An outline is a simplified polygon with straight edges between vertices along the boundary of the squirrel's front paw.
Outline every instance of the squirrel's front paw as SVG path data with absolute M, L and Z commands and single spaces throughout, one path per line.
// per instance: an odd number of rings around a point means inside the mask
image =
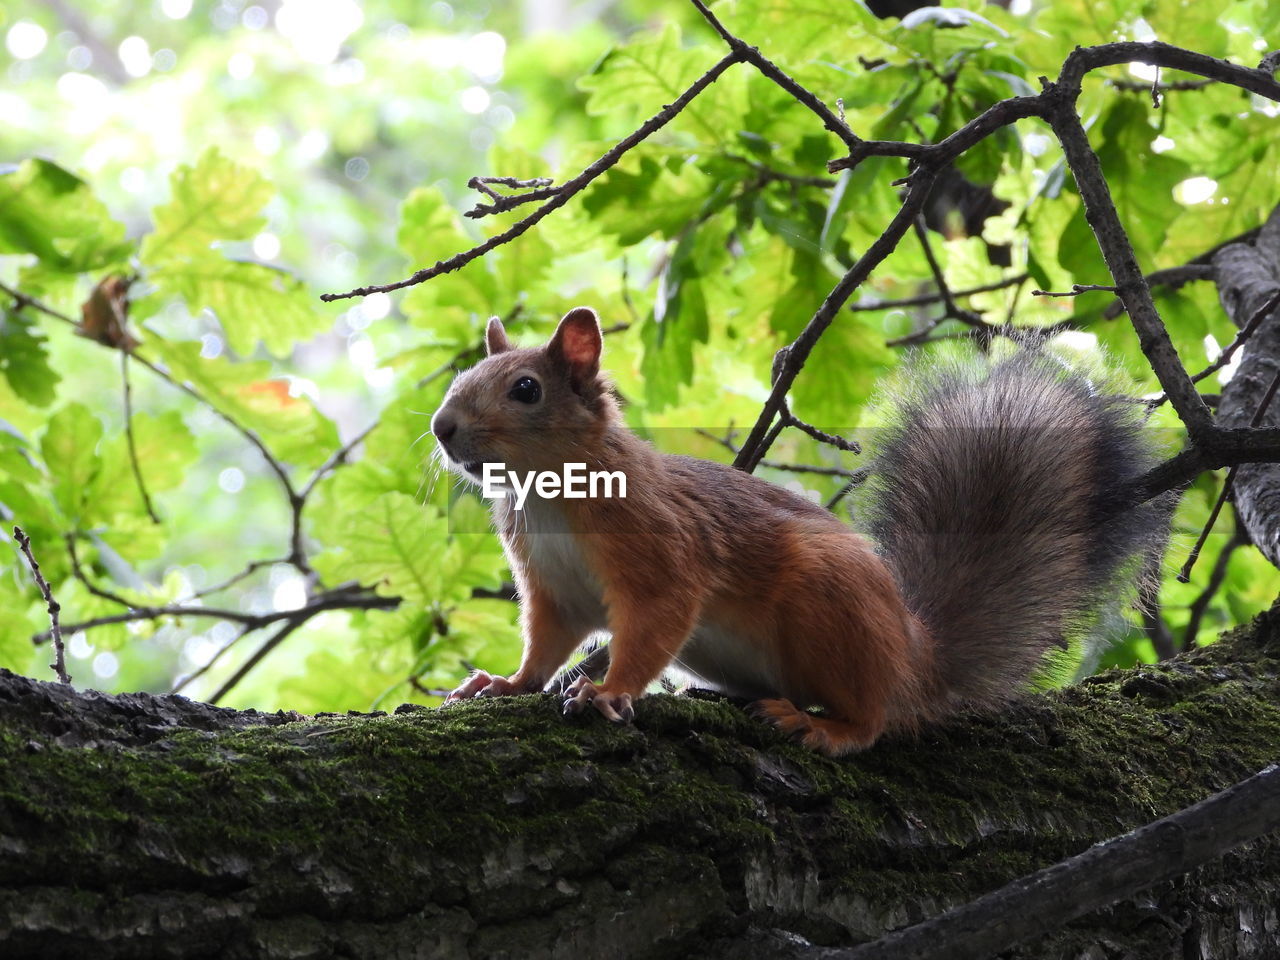
M 476 670 L 469 678 L 450 693 L 444 701 L 445 705 L 472 698 L 516 695 L 527 691 L 518 687 L 508 679 L 500 676 L 493 676 L 482 670 Z
M 597 686 L 585 677 L 581 677 L 565 691 L 564 713 L 569 716 L 581 713 L 590 705 L 605 717 L 615 723 L 628 723 L 634 718 L 634 712 L 631 695 L 626 693 L 612 693 L 601 687 Z

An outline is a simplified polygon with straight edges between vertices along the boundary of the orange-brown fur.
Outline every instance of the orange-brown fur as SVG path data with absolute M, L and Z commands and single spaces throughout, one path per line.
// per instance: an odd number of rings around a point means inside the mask
M 449 698 L 541 691 L 590 633 L 604 628 L 612 635 L 609 670 L 599 686 L 582 679 L 566 694 L 567 713 L 593 706 L 612 720 L 629 720 L 633 701 L 670 666 L 677 665 L 706 685 L 758 700 L 756 713 L 813 748 L 833 756 L 869 746 L 886 730 L 909 730 L 944 713 L 946 678 L 938 676 L 936 640 L 904 600 L 902 578 L 867 541 L 826 511 L 774 485 L 721 464 L 661 454 L 624 427 L 607 383 L 599 374 L 600 332 L 596 314 L 582 307 L 567 314 L 549 345 L 535 349 L 514 349 L 495 319 L 488 330 L 489 357 L 458 377 L 432 423 L 453 466 L 499 460 L 512 470 L 557 470 L 569 460 L 626 473 L 626 499 L 539 500 L 533 493 L 518 515 L 509 496 L 492 504 L 495 519 L 520 593 L 525 646 L 521 667 L 508 679 L 477 672 Z M 525 375 L 540 383 L 542 398 L 532 405 L 511 399 L 512 385 Z

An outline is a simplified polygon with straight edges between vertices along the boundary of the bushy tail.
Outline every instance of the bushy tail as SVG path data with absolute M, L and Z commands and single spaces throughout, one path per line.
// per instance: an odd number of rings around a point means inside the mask
M 1140 553 L 1160 543 L 1164 514 L 1159 506 L 1125 502 L 1124 486 L 1153 465 L 1153 452 L 1141 433 L 1140 406 L 1100 392 L 1090 379 L 1043 351 L 1023 347 L 1009 359 L 931 369 L 894 399 L 895 421 L 885 432 L 867 494 L 872 533 L 898 575 L 907 603 L 933 637 L 935 667 L 921 691 L 926 702 L 945 713 L 961 707 L 991 707 L 1023 689 L 1049 650 L 1086 630 L 1101 606 L 1121 589 L 1121 580 L 1135 571 Z

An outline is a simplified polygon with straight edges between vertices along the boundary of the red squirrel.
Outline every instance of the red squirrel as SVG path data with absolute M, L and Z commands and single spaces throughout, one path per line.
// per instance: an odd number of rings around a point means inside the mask
M 487 358 L 455 379 L 430 426 L 451 468 L 478 485 L 489 462 L 514 472 L 561 471 L 569 461 L 626 475 L 626 496 L 569 499 L 529 494 L 519 511 L 514 494 L 493 499 L 491 510 L 520 594 L 524 650 L 520 668 L 509 678 L 476 671 L 447 700 L 541 692 L 590 633 L 610 632 L 610 664 L 601 684 L 582 676 L 564 692 L 566 714 L 592 708 L 616 723 L 633 719 L 633 702 L 672 664 L 714 689 L 753 700 L 756 713 L 809 747 L 831 756 L 867 748 L 887 731 L 913 731 L 959 710 L 997 707 L 1022 689 L 1049 649 L 1080 629 L 1154 535 L 1150 508 L 1110 501 L 1151 463 L 1128 403 L 1097 392 L 1086 378 L 1032 347 L 975 372 L 936 370 L 903 406 L 875 461 L 870 487 L 871 541 L 804 497 L 724 464 L 659 452 L 627 428 L 601 368 L 602 332 L 595 311 L 582 306 L 566 313 L 548 344 L 532 349 L 514 347 L 497 317 L 487 325 Z

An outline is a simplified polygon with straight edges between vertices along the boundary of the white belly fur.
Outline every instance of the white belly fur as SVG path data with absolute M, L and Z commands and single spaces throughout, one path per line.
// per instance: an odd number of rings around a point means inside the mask
M 558 508 L 553 504 L 530 497 L 517 523 L 523 534 L 530 569 L 540 584 L 553 595 L 562 614 L 572 626 L 593 630 L 607 628 L 607 616 L 603 601 L 601 586 L 590 570 L 574 535 L 566 532 L 566 523 Z

